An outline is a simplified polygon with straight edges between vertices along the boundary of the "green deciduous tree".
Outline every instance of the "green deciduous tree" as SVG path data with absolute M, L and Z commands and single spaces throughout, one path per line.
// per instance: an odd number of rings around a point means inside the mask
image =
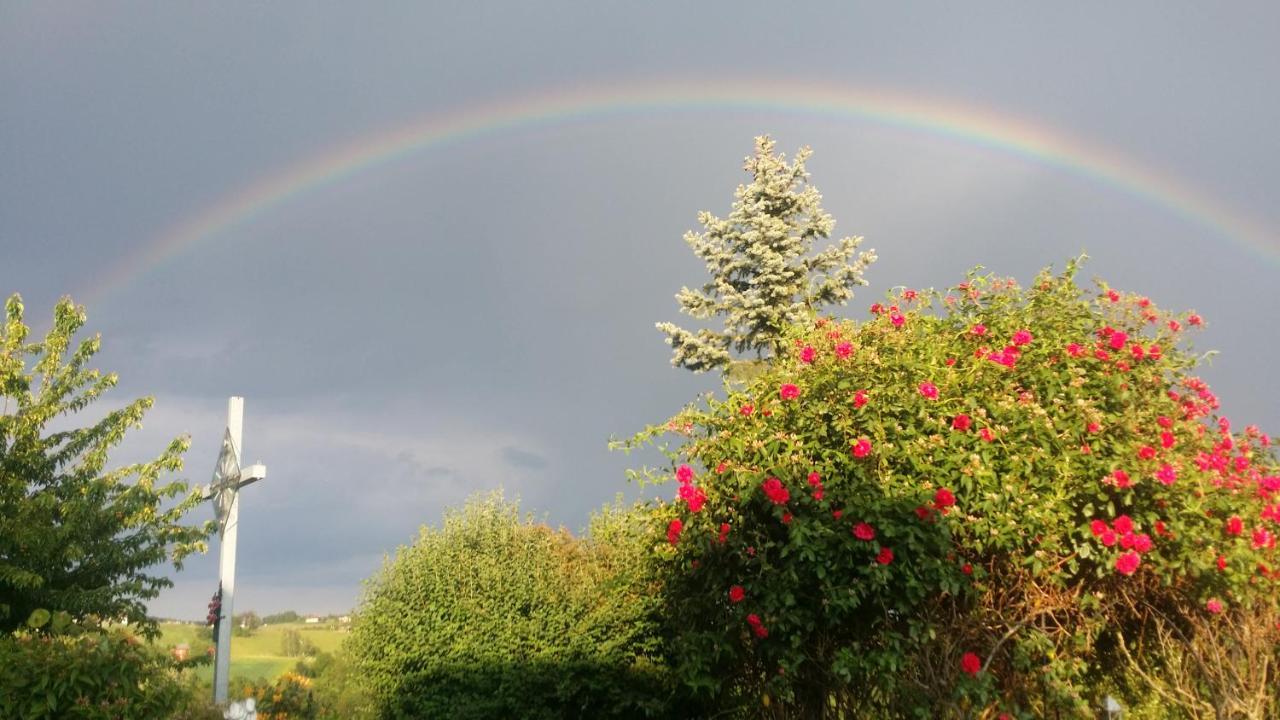
M 803 147 L 789 165 L 783 155 L 773 155 L 774 141 L 767 136 L 757 138 L 755 155 L 746 159 L 745 169 L 752 175 L 752 183 L 738 187 L 730 216 L 724 220 L 704 211 L 697 217 L 704 230 L 685 234 L 685 241 L 704 262 L 712 279 L 699 290 L 684 288 L 676 295 L 682 312 L 702 321 L 724 315 L 722 331 L 703 328 L 695 333 L 668 322 L 657 323 L 673 350 L 672 364 L 698 372 L 732 367 L 734 353 L 754 352 L 757 358 L 779 356 L 783 350 L 785 328 L 802 321 L 822 306 L 846 303 L 853 295 L 853 287 L 866 284 L 862 273 L 876 258 L 873 250 L 857 253 L 862 238 L 848 236 L 814 254 L 809 254 L 816 240 L 830 238 L 835 221 L 821 208 L 819 191 L 809 184 L 805 163 L 811 151 Z
M 200 499 L 181 482 L 163 482 L 162 474 L 179 470 L 189 439 L 176 438 L 154 461 L 107 470 L 108 451 L 122 441 L 128 429 L 137 427 L 154 401 L 148 397 L 133 401 L 87 427 L 65 428 L 66 418 L 82 410 L 116 384 L 118 378 L 87 366 L 101 344 L 97 336 L 82 341 L 72 350 L 73 338 L 87 320 L 83 309 L 65 298 L 55 306 L 52 326 L 43 340 L 29 343 L 21 300 L 16 294 L 6 302 L 6 320 L 0 335 L 0 395 L 4 398 L 0 420 L 0 633 L 15 630 L 38 608 L 65 612 L 75 619 L 128 619 L 148 627 L 145 602 L 173 583 L 150 569 L 169 558 L 178 568 L 186 554 L 203 547 L 213 523 L 191 527 L 180 520 Z

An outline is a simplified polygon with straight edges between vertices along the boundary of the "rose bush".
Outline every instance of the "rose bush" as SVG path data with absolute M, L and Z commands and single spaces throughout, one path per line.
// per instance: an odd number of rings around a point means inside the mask
M 1228 622 L 1233 607 L 1260 608 L 1274 629 L 1280 565 L 1280 471 L 1268 437 L 1252 426 L 1236 433 L 1207 385 L 1191 373 L 1197 361 L 1183 335 L 1203 322 L 1197 315 L 1167 313 L 1145 298 L 1101 286 L 1097 295 L 1078 287 L 1074 260 L 1059 277 L 1045 271 L 1025 290 L 1010 280 L 973 274 L 946 293 L 902 291 L 875 305 L 864 323 L 818 319 L 792 332 L 793 354 L 778 358 L 749 382 L 636 436 L 633 445 L 675 431 L 684 443 L 671 454 L 681 491 L 654 511 L 653 540 L 663 564 L 672 667 L 687 684 L 720 703 L 806 717 L 830 714 L 1010 716 L 1089 715 L 1103 688 L 1133 688 L 1126 662 L 1158 668 L 1165 659 L 1135 648 L 1170 606 L 1201 608 L 1205 622 Z

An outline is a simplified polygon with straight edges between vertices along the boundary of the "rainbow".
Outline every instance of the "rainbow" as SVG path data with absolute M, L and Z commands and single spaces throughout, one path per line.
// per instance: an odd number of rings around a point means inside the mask
M 1072 172 L 1160 208 L 1276 262 L 1280 250 L 1271 232 L 1206 194 L 1170 176 L 1151 170 L 1115 151 L 996 112 L 874 88 L 759 80 L 718 82 L 652 81 L 589 87 L 572 87 L 513 97 L 423 117 L 399 128 L 363 136 L 245 185 L 191 217 L 176 224 L 99 276 L 85 294 L 86 300 L 99 300 L 192 248 L 251 222 L 276 208 L 354 176 L 430 149 L 496 134 L 571 121 L 600 120 L 625 114 L 709 110 L 737 113 L 766 112 L 858 120 L 924 133 L 1024 158 Z

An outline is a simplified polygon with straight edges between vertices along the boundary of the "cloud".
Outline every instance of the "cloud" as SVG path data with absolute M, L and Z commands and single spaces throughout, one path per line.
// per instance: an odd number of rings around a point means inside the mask
M 542 470 L 548 467 L 549 463 L 547 459 L 539 454 L 511 446 L 507 446 L 501 449 L 501 456 L 504 461 L 513 467 L 517 468 L 535 470 Z

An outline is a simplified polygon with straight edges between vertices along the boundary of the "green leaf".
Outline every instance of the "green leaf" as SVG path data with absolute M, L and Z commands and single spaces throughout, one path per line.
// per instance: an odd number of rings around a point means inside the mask
M 51 618 L 51 613 L 47 610 L 43 608 L 37 608 L 28 617 L 26 623 L 28 627 L 35 629 L 39 629 L 49 622 Z

